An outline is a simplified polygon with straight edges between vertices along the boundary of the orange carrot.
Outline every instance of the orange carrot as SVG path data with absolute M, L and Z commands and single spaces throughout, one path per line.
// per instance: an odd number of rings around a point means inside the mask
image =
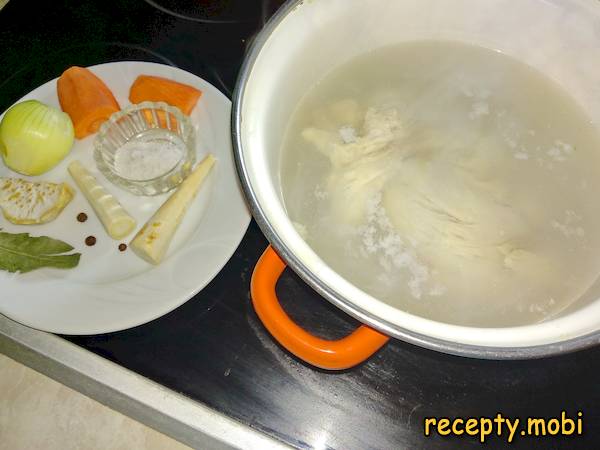
M 168 79 L 156 76 L 144 75 L 140 75 L 136 79 L 130 89 L 129 100 L 133 103 L 140 103 L 144 101 L 151 101 L 155 102 L 162 101 L 179 108 L 184 114 L 189 115 L 195 106 L 203 92 L 191 86 Z
M 73 66 L 64 71 L 57 83 L 57 93 L 62 110 L 69 115 L 73 123 L 76 137 L 81 139 L 98 131 L 100 125 L 104 122 L 115 112 L 120 110 L 119 105 L 109 88 L 94 74 L 89 69 Z

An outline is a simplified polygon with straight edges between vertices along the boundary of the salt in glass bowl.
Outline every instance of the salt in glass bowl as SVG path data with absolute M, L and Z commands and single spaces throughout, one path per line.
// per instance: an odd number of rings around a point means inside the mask
M 188 116 L 184 115 L 179 109 L 162 102 L 143 102 L 138 104 L 130 105 L 112 115 L 100 128 L 94 142 L 94 159 L 99 170 L 109 181 L 137 195 L 146 196 L 158 195 L 169 191 L 179 185 L 189 174 L 196 160 L 195 131 Z M 149 179 L 124 173 L 119 161 L 119 151 L 129 151 L 135 148 L 139 144 L 138 152 L 146 146 L 159 146 L 163 149 L 179 149 L 181 157 L 174 150 L 171 156 L 173 166 L 164 168 L 160 174 L 154 173 Z M 153 171 L 161 170 L 155 167 Z

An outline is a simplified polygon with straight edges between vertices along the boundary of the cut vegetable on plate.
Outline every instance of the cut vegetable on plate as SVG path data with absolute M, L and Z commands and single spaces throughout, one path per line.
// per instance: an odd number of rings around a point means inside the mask
M 136 235 L 130 245 L 132 250 L 143 259 L 153 264 L 159 264 L 162 260 L 176 231 L 184 216 L 189 206 L 195 197 L 206 177 L 212 168 L 216 160 L 210 153 L 196 167 L 169 198 L 148 221 Z
M 73 161 L 68 167 L 69 172 L 98 216 L 109 236 L 114 239 L 122 239 L 131 233 L 136 225 L 135 219 L 127 213 L 114 196 L 107 191 L 85 167 L 78 161 Z
M 18 178 L 12 178 L 0 177 L 0 208 L 6 219 L 13 223 L 22 225 L 47 223 L 55 219 L 73 198 L 73 189 L 65 183 L 59 184 L 41 181 L 33 182 Z
M 57 81 L 57 93 L 61 107 L 72 119 L 76 138 L 81 139 L 98 131 L 99 127 L 114 113 L 121 109 L 113 94 L 103 81 L 87 68 L 73 66 L 66 70 Z
M 162 77 L 146 75 L 140 75 L 136 79 L 130 89 L 129 98 L 131 102 L 136 104 L 144 101 L 163 102 L 179 108 L 185 115 L 190 115 L 203 92 L 191 86 Z
M 0 123 L 0 153 L 7 167 L 19 173 L 32 176 L 39 175 L 51 169 L 68 155 L 74 143 L 74 131 L 72 122 L 69 116 L 61 111 L 36 100 L 28 100 L 16 104 L 7 111 Z
M 5 270 L 9 272 L 19 272 L 24 273 L 44 267 L 50 267 L 64 269 L 74 268 L 78 265 L 80 258 L 80 253 L 64 254 L 73 251 L 72 246 L 62 241 L 43 236 L 39 237 L 32 237 L 27 233 L 23 233 L 13 234 L 5 232 L 0 232 L 0 270 Z

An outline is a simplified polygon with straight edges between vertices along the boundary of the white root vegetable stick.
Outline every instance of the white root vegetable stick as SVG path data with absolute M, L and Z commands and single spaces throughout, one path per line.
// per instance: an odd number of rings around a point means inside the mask
M 214 156 L 210 154 L 200 162 L 189 176 L 183 181 L 179 187 L 155 213 L 136 235 L 130 244 L 130 248 L 141 258 L 153 264 L 159 264 L 163 258 L 177 229 L 183 218 L 189 206 L 198 192 L 202 184 L 215 162 Z
M 110 237 L 117 240 L 125 237 L 135 229 L 136 225 L 135 219 L 128 214 L 120 204 L 96 179 L 79 161 L 73 161 L 68 167 L 69 172 L 94 210 L 104 227 Z

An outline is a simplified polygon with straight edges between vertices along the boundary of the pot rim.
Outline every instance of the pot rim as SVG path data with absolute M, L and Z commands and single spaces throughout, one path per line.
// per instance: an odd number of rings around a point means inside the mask
M 356 319 L 389 336 L 424 348 L 453 355 L 483 359 L 506 360 L 534 359 L 572 352 L 600 344 L 600 330 L 566 340 L 530 346 L 513 347 L 503 346 L 489 346 L 468 344 L 441 339 L 412 331 L 389 322 L 383 318 L 359 307 L 324 283 L 304 265 L 279 235 L 268 219 L 251 184 L 247 164 L 244 157 L 241 133 L 243 119 L 242 115 L 243 97 L 253 68 L 263 47 L 277 26 L 296 8 L 302 5 L 305 0 L 287 0 L 268 21 L 251 42 L 240 70 L 232 98 L 232 138 L 236 168 L 253 216 L 261 230 L 280 256 L 299 277 L 325 299 Z

